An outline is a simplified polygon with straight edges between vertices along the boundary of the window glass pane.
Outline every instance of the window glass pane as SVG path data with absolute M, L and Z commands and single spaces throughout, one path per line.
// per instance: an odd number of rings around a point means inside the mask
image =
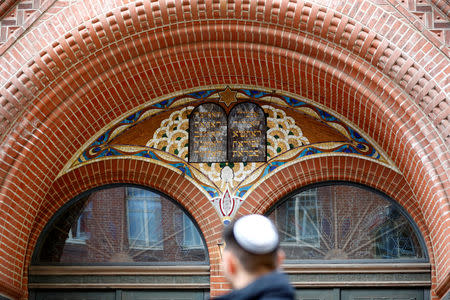
M 67 243 L 74 243 L 81 244 L 85 243 L 89 236 L 89 232 L 88 225 L 89 221 L 92 217 L 92 203 L 87 203 L 84 209 L 81 213 L 76 222 L 73 223 L 69 231 L 69 235 L 67 239 Z
M 184 215 L 183 216 L 183 246 L 193 248 L 198 247 L 202 247 L 202 242 L 200 234 L 199 234 L 194 225 L 188 216 Z
M 145 241 L 144 222 L 144 216 L 141 212 L 130 211 L 129 210 L 128 215 L 129 238 L 131 244 L 131 241 L 138 240 Z
M 127 188 L 127 196 L 126 201 L 128 209 L 127 213 L 128 219 L 129 247 L 134 248 L 157 248 L 161 249 L 163 236 L 161 214 L 161 205 L 160 196 L 150 191 L 136 188 Z
M 158 194 L 148 190 L 134 187 L 115 187 L 96 191 L 81 199 L 59 214 L 46 229 L 34 256 L 34 264 L 60 263 L 65 264 L 122 264 L 145 263 L 168 264 L 181 261 L 190 262 L 207 263 L 207 251 L 200 234 L 197 228 L 181 208 L 173 202 Z
M 346 185 L 330 185 L 310 189 L 294 195 L 271 210 L 269 217 L 274 220 L 280 232 L 281 245 L 285 252 L 287 260 L 332 260 L 336 261 L 345 260 L 369 259 L 382 260 L 406 260 L 426 258 L 416 231 L 409 220 L 398 205 L 378 193 L 358 186 Z
M 134 199 L 130 197 L 128 200 L 127 204 L 128 206 L 128 210 L 131 212 L 135 212 L 144 211 L 145 207 L 145 201 L 141 201 L 136 199 Z

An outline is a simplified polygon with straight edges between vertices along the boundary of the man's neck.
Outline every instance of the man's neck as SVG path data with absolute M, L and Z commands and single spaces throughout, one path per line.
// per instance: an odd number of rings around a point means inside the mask
M 232 283 L 233 289 L 241 289 L 247 286 L 255 281 L 262 276 L 272 272 L 271 270 L 264 270 L 259 272 L 253 273 L 242 272 L 234 279 Z

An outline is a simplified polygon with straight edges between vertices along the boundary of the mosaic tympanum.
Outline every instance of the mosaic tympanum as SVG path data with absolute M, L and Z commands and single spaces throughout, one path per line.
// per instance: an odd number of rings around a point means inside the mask
M 396 167 L 377 145 L 360 130 L 338 115 L 309 101 L 283 93 L 245 88 L 211 88 L 166 97 L 137 108 L 109 125 L 105 131 L 96 134 L 69 162 L 59 176 L 81 166 L 94 161 L 113 158 L 127 158 L 153 161 L 166 166 L 185 176 L 201 189 L 214 205 L 225 221 L 236 212 L 241 203 L 251 191 L 268 176 L 287 166 L 299 161 L 322 155 L 341 155 L 356 156 L 382 164 L 396 171 Z M 265 160 L 234 159 L 203 161 L 189 152 L 189 144 L 192 140 L 195 129 L 190 128 L 190 116 L 206 104 L 214 107 L 214 111 L 223 111 L 228 118 L 239 105 L 255 105 L 261 108 L 266 121 L 265 144 Z M 215 120 L 223 127 L 225 119 Z M 252 132 L 259 129 L 248 127 Z

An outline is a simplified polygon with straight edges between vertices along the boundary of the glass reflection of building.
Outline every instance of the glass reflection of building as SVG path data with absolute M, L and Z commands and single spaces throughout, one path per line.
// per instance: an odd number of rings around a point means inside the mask
M 395 259 L 412 261 L 425 258 L 416 230 L 397 204 L 378 193 L 368 189 L 352 185 L 339 184 L 314 187 L 293 194 L 274 206 L 268 215 L 275 221 L 280 231 L 281 245 L 286 253 L 287 259 L 291 261 L 306 260 L 344 261 L 367 260 L 391 261 Z
M 143 262 L 168 263 L 177 261 L 192 262 L 205 262 L 207 256 L 203 241 L 197 228 L 189 217 L 178 205 L 161 195 L 146 189 L 134 187 L 115 187 L 96 191 L 78 200 L 56 218 L 51 227 L 47 231 L 46 237 L 38 255 L 35 259 L 38 264 L 53 263 L 73 264 L 98 263 L 104 264 L 117 263 L 136 263 Z

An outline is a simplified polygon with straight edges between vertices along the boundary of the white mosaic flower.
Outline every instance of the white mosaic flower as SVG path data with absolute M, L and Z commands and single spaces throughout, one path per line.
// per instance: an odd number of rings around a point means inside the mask
M 294 148 L 310 143 L 308 139 L 303 134 L 301 128 L 296 125 L 295 121 L 292 117 L 286 116 L 286 114 L 283 110 L 277 109 L 268 105 L 262 106 L 267 116 L 267 125 L 268 129 L 267 134 L 267 147 L 268 159 L 270 159 Z
M 158 149 L 177 156 L 183 160 L 187 160 L 188 154 L 188 141 L 189 137 L 188 135 L 189 121 L 188 117 L 194 108 L 195 107 L 190 106 L 174 112 L 170 116 L 170 117 L 162 121 L 160 127 L 155 132 L 152 138 L 146 144 L 146 146 Z

